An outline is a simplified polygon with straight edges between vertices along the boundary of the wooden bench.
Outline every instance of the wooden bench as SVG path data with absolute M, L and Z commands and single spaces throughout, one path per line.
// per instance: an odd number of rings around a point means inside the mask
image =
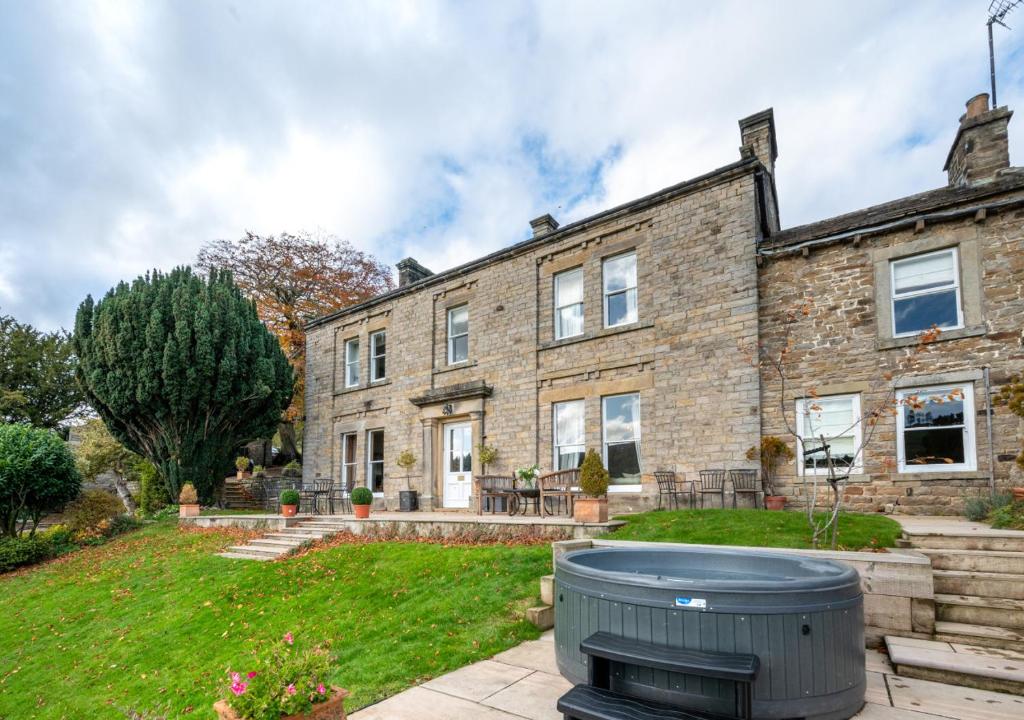
M 628 696 L 610 690 L 612 662 L 729 681 L 736 684 L 736 717 L 749 720 L 752 716 L 752 688 L 759 669 L 759 660 L 756 655 L 727 653 L 667 647 L 599 632 L 585 639 L 580 646 L 581 652 L 589 656 L 588 686 L 576 686 L 559 699 L 557 707 L 567 720 L 711 720 L 720 716 L 682 708 L 668 704 Z

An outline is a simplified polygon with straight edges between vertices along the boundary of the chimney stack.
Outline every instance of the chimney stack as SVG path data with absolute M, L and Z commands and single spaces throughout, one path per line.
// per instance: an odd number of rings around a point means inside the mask
M 533 230 L 533 238 L 540 237 L 554 231 L 559 227 L 559 223 L 549 214 L 545 214 L 530 221 L 530 224 Z
M 773 109 L 769 108 L 740 120 L 739 125 L 741 132 L 741 157 L 755 156 L 772 176 L 774 176 L 774 164 L 778 154 L 777 148 Z
M 399 272 L 399 288 L 406 286 L 433 275 L 433 272 L 423 266 L 410 256 L 398 262 L 396 266 Z
M 972 185 L 993 181 L 999 171 L 1009 167 L 1008 124 L 1013 113 L 1005 107 L 989 109 L 989 95 L 981 92 L 966 103 L 966 112 L 960 119 L 960 124 L 943 169 L 948 172 L 948 184 L 952 187 Z

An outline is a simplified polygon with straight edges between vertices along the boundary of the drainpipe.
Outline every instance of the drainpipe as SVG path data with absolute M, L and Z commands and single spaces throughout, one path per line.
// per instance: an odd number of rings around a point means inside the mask
M 994 452 L 993 439 L 992 416 L 993 412 L 992 407 L 992 400 L 990 378 L 990 367 L 986 365 L 983 369 L 983 375 L 985 387 L 986 401 L 986 416 L 987 436 L 989 455 L 989 475 L 990 495 L 994 498 L 996 491 L 995 487 L 994 466 Z

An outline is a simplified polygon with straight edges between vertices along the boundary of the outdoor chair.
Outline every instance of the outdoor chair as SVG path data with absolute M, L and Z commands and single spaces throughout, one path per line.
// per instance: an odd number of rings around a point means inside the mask
M 704 509 L 704 498 L 706 494 L 718 495 L 720 498 L 721 507 L 724 508 L 724 495 L 727 471 L 723 469 L 709 469 L 699 471 L 699 475 L 701 484 L 700 490 L 701 504 L 701 508 Z
M 580 473 L 579 469 L 568 469 L 553 472 L 540 476 L 537 480 L 537 486 L 540 491 L 540 504 L 544 512 L 550 515 L 560 514 L 563 500 L 565 501 L 568 516 L 573 515 L 575 497 L 581 494 L 578 488 Z M 550 509 L 548 502 L 553 502 L 557 508 L 557 512 Z
M 499 499 L 508 502 L 508 491 L 515 488 L 515 478 L 511 476 L 487 475 L 481 475 L 475 478 L 477 503 L 477 514 L 482 515 L 487 509 L 492 515 L 496 513 Z M 503 512 L 507 511 L 507 506 Z
M 759 508 L 759 503 L 758 499 L 761 491 L 757 470 L 730 470 L 729 474 L 733 489 L 733 507 L 737 508 L 737 496 L 741 494 L 752 496 L 754 508 Z
M 655 471 L 654 475 L 657 482 L 659 491 L 658 502 L 658 510 L 662 509 L 663 503 L 663 498 L 667 496 L 669 506 L 674 505 L 675 509 L 680 509 L 680 497 L 685 498 L 690 508 L 694 506 L 695 499 L 694 494 L 693 481 L 680 480 L 675 471 Z
M 263 489 L 265 509 L 270 512 L 279 512 L 279 495 L 280 491 L 279 486 L 279 482 L 265 477 L 261 482 Z

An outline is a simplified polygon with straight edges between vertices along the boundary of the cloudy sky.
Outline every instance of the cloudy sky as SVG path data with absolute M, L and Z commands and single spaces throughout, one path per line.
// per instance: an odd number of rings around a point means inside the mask
M 339 2 L 233 0 L 118 2 L 0 0 L 0 312 L 48 329 L 71 326 L 76 306 L 88 292 L 99 296 L 120 279 L 192 261 L 201 243 L 244 233 L 311 230 L 336 234 L 392 263 L 409 254 L 438 271 L 526 237 L 530 219 L 547 211 L 564 223 L 737 160 L 738 118 L 773 105 L 779 138 L 778 182 L 783 226 L 796 225 L 944 184 L 943 163 L 965 100 L 988 87 L 985 0 L 870 2 L 746 2 L 508 0 Z M 1021 110 L 1024 84 L 1024 30 L 997 30 L 1001 103 Z M 1024 132 L 1011 123 L 1011 156 L 1021 165 Z

